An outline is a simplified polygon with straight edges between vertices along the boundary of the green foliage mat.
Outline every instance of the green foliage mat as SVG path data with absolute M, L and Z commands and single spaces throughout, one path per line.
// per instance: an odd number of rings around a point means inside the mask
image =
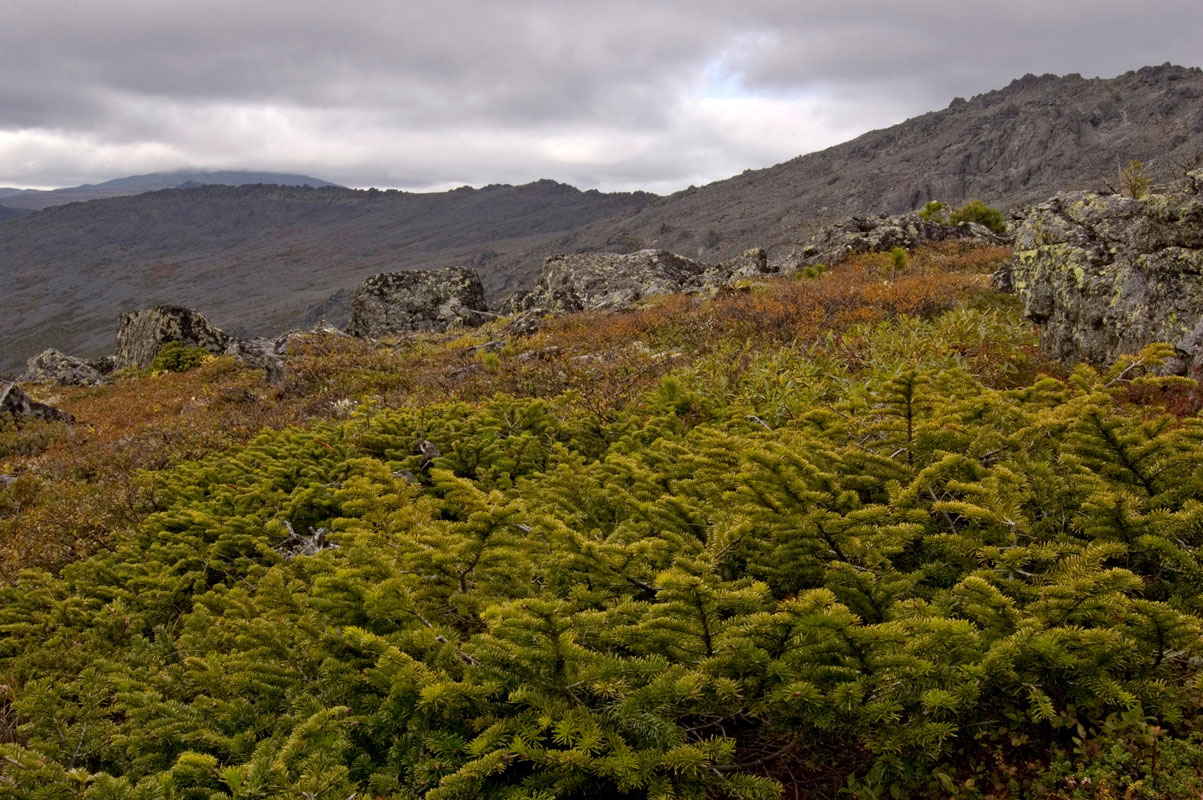
M 1158 350 L 1101 374 L 1082 367 L 1065 381 L 1044 377 L 1005 389 L 958 355 L 987 337 L 1019 352 L 1031 334 L 990 314 L 960 310 L 926 322 L 905 319 L 862 330 L 857 358 L 824 361 L 820 353 L 782 347 L 739 366 L 724 352 L 671 376 L 641 404 L 603 420 L 566 397 L 386 410 L 365 405 L 346 422 L 265 434 L 245 447 L 155 474 L 154 501 L 160 510 L 106 552 L 53 573 L 30 570 L 0 593 L 0 666 L 9 743 L 0 747 L 0 797 L 73 798 L 720 798 L 835 797 L 1193 796 L 1197 783 L 1203 512 L 1203 424 L 1128 405 L 1133 392 L 1173 392 L 1175 381 L 1148 376 Z

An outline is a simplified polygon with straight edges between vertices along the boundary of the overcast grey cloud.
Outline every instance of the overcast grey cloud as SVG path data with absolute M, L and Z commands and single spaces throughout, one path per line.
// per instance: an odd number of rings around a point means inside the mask
M 348 185 L 421 189 L 553 178 L 587 188 L 673 190 L 786 160 L 1002 85 L 1028 72 L 1110 77 L 1149 64 L 1199 65 L 1203 28 L 1197 0 L 1016 0 L 993 4 L 878 0 L 842 3 L 694 0 L 385 2 L 381 0 L 0 0 L 0 186 L 64 186 L 143 172 L 189 167 L 265 169 L 307 173 Z

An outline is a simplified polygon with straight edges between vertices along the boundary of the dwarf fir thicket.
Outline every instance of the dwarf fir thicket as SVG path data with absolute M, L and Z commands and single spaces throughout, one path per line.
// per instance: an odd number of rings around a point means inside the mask
M 1063 378 L 1002 376 L 997 365 L 971 365 L 962 354 L 986 342 L 1018 351 L 1032 341 L 1025 327 L 997 312 L 961 308 L 936 317 L 856 326 L 824 348 L 795 342 L 736 361 L 722 349 L 674 372 L 630 408 L 600 420 L 570 394 L 549 400 L 508 397 L 386 410 L 367 403 L 346 421 L 266 433 L 248 445 L 154 474 L 156 512 L 104 552 L 54 573 L 30 570 L 0 592 L 0 672 L 17 733 L 0 750 L 0 797 L 121 799 L 182 798 L 700 798 L 853 797 L 1193 797 L 1198 788 L 1203 518 L 1203 423 L 1131 406 L 1133 394 L 1173 394 L 1177 380 L 1152 377 L 1157 347 L 1102 372 L 1083 367 Z M 296 557 L 276 549 L 289 532 L 328 529 L 334 547 Z

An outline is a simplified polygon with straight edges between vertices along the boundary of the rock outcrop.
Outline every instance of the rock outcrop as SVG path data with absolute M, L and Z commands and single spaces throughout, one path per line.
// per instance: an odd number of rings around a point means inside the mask
M 351 301 L 351 317 L 348 332 L 356 336 L 379 338 L 420 331 L 444 331 L 455 327 L 480 325 L 485 319 L 488 311 L 481 282 L 475 271 L 464 267 L 452 266 L 437 270 L 376 274 L 358 286 Z
M 735 257 L 720 263 L 711 282 L 715 284 L 728 284 L 743 280 L 755 280 L 763 277 L 775 271 L 768 263 L 766 251 L 758 247 L 747 250 Z
M 176 306 L 161 305 L 138 311 L 121 313 L 117 335 L 117 349 L 113 361 L 115 370 L 132 366 L 142 369 L 148 367 L 164 344 L 174 342 L 200 347 L 215 353 L 223 353 L 229 345 L 229 336 L 209 323 L 202 314 L 192 309 Z
M 997 287 L 1014 290 L 1022 300 L 1025 314 L 1042 326 L 1044 349 L 1065 361 L 1111 362 L 1118 354 L 1136 352 L 1149 342 L 1166 341 L 1177 346 L 1177 361 L 1166 366 L 1170 371 L 1203 377 L 1203 171 L 1195 171 L 1166 194 L 1152 194 L 1138 200 L 1122 196 L 1085 193 L 1064 194 L 1027 210 L 1015 232 L 1015 256 L 994 276 Z
M 551 256 L 545 260 L 542 274 L 535 288 L 521 302 L 522 307 L 555 314 L 571 313 L 590 310 L 627 308 L 645 297 L 702 289 L 708 276 L 715 274 L 714 268 L 664 250 L 642 250 L 628 254 L 600 253 Z
M 897 216 L 856 216 L 823 228 L 813 235 L 797 255 L 799 265 L 835 264 L 857 254 L 887 252 L 898 246 L 908 250 L 930 243 L 957 240 L 977 240 L 983 242 L 1002 243 L 1005 239 L 984 226 L 976 223 L 945 224 L 922 217 L 916 212 Z
M 285 376 L 285 354 L 288 336 L 286 335 L 275 339 L 258 338 L 252 339 L 233 339 L 227 347 L 225 354 L 233 356 L 240 362 L 253 368 L 263 369 L 268 384 L 276 386 Z
M 27 360 L 25 372 L 19 380 L 24 383 L 53 383 L 61 385 L 99 385 L 106 382 L 105 374 L 93 364 L 78 358 L 64 354 L 54 349 L 48 349 Z
M 64 422 L 70 424 L 75 422 L 74 416 L 50 405 L 35 401 L 31 398 L 15 383 L 2 383 L 0 387 L 0 414 L 10 416 L 15 423 L 19 425 L 25 420 L 34 419 L 51 422 Z
M 706 264 L 665 250 L 647 249 L 627 254 L 601 253 L 557 255 L 546 258 L 540 278 L 531 292 L 513 298 L 505 310 L 514 313 L 533 310 L 550 315 L 592 310 L 628 308 L 644 298 L 662 294 L 699 292 L 742 282 L 791 273 L 803 267 L 819 263 L 834 264 L 858 253 L 887 251 L 895 247 L 910 249 L 929 243 L 956 240 L 972 240 L 984 243 L 1000 243 L 1006 240 L 978 223 L 943 224 L 910 214 L 900 216 L 856 217 L 822 229 L 802 248 L 791 255 L 770 262 L 764 248 L 752 248 L 718 264 Z
M 225 353 L 234 357 L 240 362 L 250 367 L 262 369 L 269 384 L 276 385 L 284 378 L 287 366 L 287 358 L 290 348 L 297 339 L 309 335 L 347 336 L 343 332 L 323 321 L 309 331 L 291 331 L 273 339 L 263 338 L 244 339 L 232 337 Z

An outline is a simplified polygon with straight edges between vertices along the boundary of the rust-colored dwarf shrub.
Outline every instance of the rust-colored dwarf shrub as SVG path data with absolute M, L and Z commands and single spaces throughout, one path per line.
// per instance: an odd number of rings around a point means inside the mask
M 267 384 L 262 373 L 224 357 L 207 359 L 195 369 L 124 380 L 110 386 L 43 390 L 43 396 L 77 416 L 79 426 L 46 425 L 0 428 L 0 473 L 21 478 L 0 488 L 0 576 L 13 575 L 21 566 L 63 564 L 102 547 L 113 531 L 128 528 L 156 507 L 154 471 L 246 442 L 259 432 L 344 415 L 367 398 L 382 406 L 419 407 L 442 401 L 482 401 L 495 395 L 550 398 L 570 391 L 601 426 L 645 395 L 667 375 L 713 353 L 736 349 L 746 353 L 790 343 L 819 343 L 852 365 L 864 357 L 862 344 L 838 338 L 843 331 L 897 317 L 934 315 L 987 291 L 989 273 L 1010 250 L 952 243 L 910 254 L 905 272 L 891 270 L 889 254 L 862 255 L 801 281 L 787 276 L 740 289 L 724 289 L 709 297 L 675 295 L 656 298 L 640 308 L 617 312 L 592 312 L 550 319 L 531 337 L 505 338 L 502 320 L 472 331 L 412 336 L 386 343 L 335 335 L 307 335 L 290 343 L 285 376 L 275 387 Z M 738 356 L 728 366 L 734 375 L 746 359 Z

